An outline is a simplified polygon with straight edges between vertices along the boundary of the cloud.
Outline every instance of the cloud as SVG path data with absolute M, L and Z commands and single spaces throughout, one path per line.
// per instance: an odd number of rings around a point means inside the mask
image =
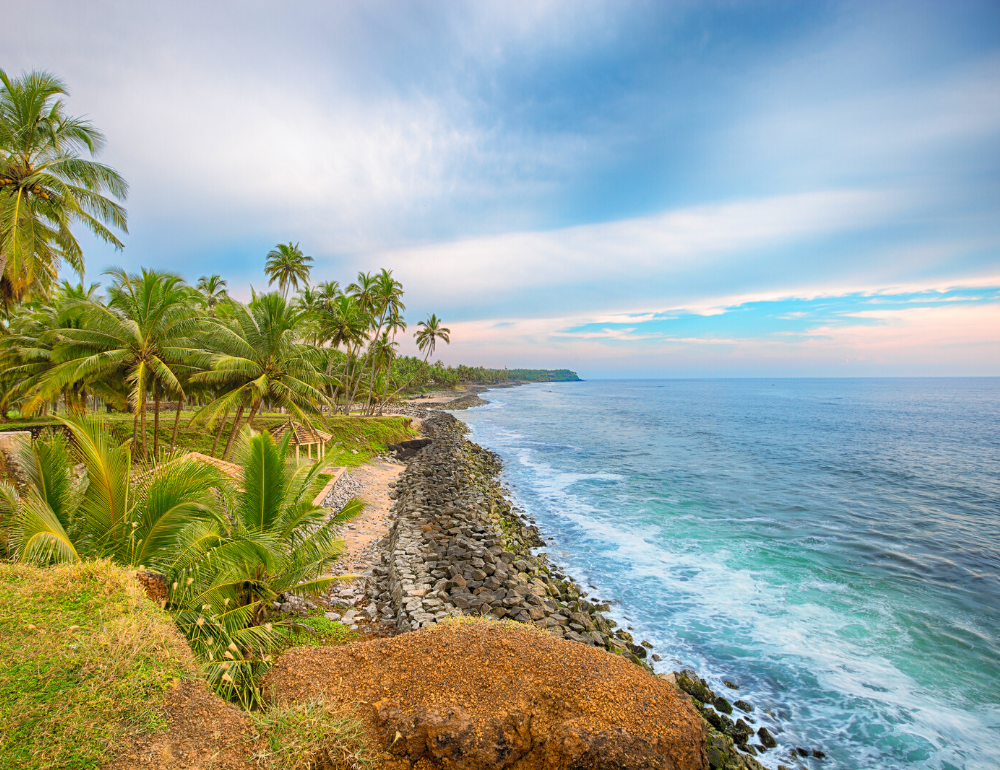
M 890 302 L 922 309 L 925 298 L 903 296 L 932 288 L 995 287 L 1000 273 L 1000 44 L 995 6 L 875 3 L 755 4 L 577 2 L 299 3 L 290 10 L 263 2 L 145 4 L 97 0 L 88 4 L 39 0 L 5 9 L 3 67 L 52 69 L 70 81 L 70 111 L 88 114 L 109 136 L 106 160 L 130 179 L 130 233 L 124 255 L 84 239 L 91 278 L 108 265 L 165 267 L 185 274 L 224 273 L 235 295 L 248 296 L 275 241 L 297 240 L 316 260 L 315 279 L 349 281 L 357 271 L 390 267 L 403 282 L 411 321 L 435 311 L 457 332 L 445 360 L 554 366 L 636 371 L 746 371 L 765 361 L 784 372 L 835 348 L 825 335 L 849 328 L 844 313 L 857 311 L 864 294 L 880 312 Z M 912 316 L 854 316 L 853 326 L 890 340 L 887 330 L 920 326 Z M 975 315 L 966 297 L 946 301 Z M 796 302 L 824 299 L 804 311 Z M 759 344 L 760 359 L 743 355 Z
M 470 307 L 513 304 L 520 293 L 552 294 L 548 307 L 557 313 L 573 300 L 572 286 L 617 287 L 634 299 L 655 291 L 664 302 L 676 302 L 701 287 L 718 292 L 719 274 L 733 269 L 742 275 L 760 270 L 761 250 L 782 248 L 826 235 L 863 230 L 893 219 L 912 208 L 918 198 L 911 192 L 835 190 L 679 209 L 655 216 L 541 232 L 518 232 L 484 238 L 379 253 L 366 259 L 369 263 L 390 265 L 422 303 L 434 296 Z

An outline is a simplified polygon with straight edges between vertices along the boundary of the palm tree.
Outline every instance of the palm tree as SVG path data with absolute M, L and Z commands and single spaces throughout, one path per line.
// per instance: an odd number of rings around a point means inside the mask
M 303 339 L 311 336 L 313 345 L 319 345 L 320 315 L 323 309 L 324 302 L 318 290 L 305 285 L 294 301 L 294 305 L 302 314 L 301 324 L 303 328 L 301 335 Z
M 218 275 L 213 273 L 213 275 L 200 277 L 197 283 L 197 290 L 199 294 L 203 305 L 208 313 L 209 316 L 214 317 L 216 308 L 227 295 L 226 288 L 227 282 Z
M 430 356 L 434 353 L 437 341 L 440 340 L 450 345 L 450 329 L 441 326 L 441 321 L 433 312 L 426 320 L 418 323 L 419 330 L 414 334 L 419 351 L 424 352 L 423 364 L 426 364 Z M 393 397 L 408 386 L 420 373 L 419 366 L 410 379 L 394 392 Z
M 425 364 L 429 358 L 435 351 L 437 341 L 441 340 L 446 344 L 450 344 L 450 329 L 441 326 L 441 320 L 432 313 L 427 320 L 418 323 L 419 329 L 414 335 L 419 350 L 425 353 Z
M 404 319 L 397 313 L 393 313 L 387 321 L 386 326 L 387 331 L 391 333 L 391 343 L 387 357 L 388 364 L 382 398 L 380 402 L 380 415 L 387 400 L 391 377 L 395 360 L 397 356 L 396 351 L 398 347 L 395 342 L 395 338 L 396 334 L 405 330 L 407 326 Z
M 371 357 L 371 364 L 369 382 L 369 392 L 366 407 L 366 413 L 370 413 L 375 389 L 375 368 L 376 362 L 375 349 L 387 318 L 392 315 L 398 315 L 401 310 L 405 310 L 405 306 L 402 302 L 403 288 L 400 282 L 392 278 L 392 272 L 383 268 L 375 278 L 373 289 L 370 295 L 371 314 L 377 321 L 370 351 Z
M 114 169 L 81 156 L 84 152 L 95 158 L 104 145 L 104 136 L 87 121 L 66 115 L 64 103 L 58 97 L 68 94 L 64 83 L 47 72 L 32 72 L 13 79 L 0 69 L 0 249 L 0 295 L 6 311 L 11 302 L 20 302 L 33 294 L 45 296 L 57 278 L 59 261 L 64 260 L 82 276 L 84 266 L 82 248 L 70 229 L 78 221 L 99 238 L 119 249 L 124 246 L 109 227 L 127 234 L 127 218 L 124 208 L 104 193 L 122 202 L 127 196 L 128 185 Z
M 200 353 L 192 357 L 191 363 L 203 367 L 203 371 L 192 376 L 192 381 L 217 388 L 222 393 L 194 415 L 192 422 L 206 420 L 212 426 L 223 413 L 236 409 L 235 420 L 223 457 L 229 457 L 245 409 L 250 408 L 249 425 L 265 400 L 283 407 L 305 421 L 307 413 L 314 414 L 327 397 L 317 388 L 322 379 L 309 360 L 305 347 L 297 342 L 297 327 L 302 315 L 277 294 L 266 294 L 257 297 L 248 307 L 230 299 L 231 324 L 215 321 L 205 333 L 213 352 Z
M 62 433 L 16 447 L 16 460 L 25 473 L 29 484 L 20 498 L 10 487 L 0 487 L 0 516 L 10 549 L 16 559 L 43 563 L 70 562 L 88 558 L 111 558 L 123 565 L 142 565 L 166 573 L 177 560 L 185 534 L 195 525 L 221 532 L 220 498 L 211 491 L 225 485 L 217 470 L 209 464 L 183 460 L 166 463 L 145 474 L 133 474 L 129 444 L 116 445 L 106 424 L 94 417 L 60 419 L 73 435 L 74 454 L 84 462 L 87 484 L 75 484 L 73 477 L 74 458 Z
M 16 448 L 18 464 L 26 471 L 28 483 L 20 493 L 12 485 L 0 481 L 0 539 L 14 559 L 46 564 L 100 557 L 161 574 L 170 587 L 165 605 L 206 668 L 209 680 L 224 695 L 252 702 L 256 696 L 254 683 L 267 667 L 265 652 L 274 646 L 281 623 L 267 623 L 267 607 L 282 593 L 309 594 L 320 592 L 338 578 L 325 574 L 344 548 L 335 528 L 357 516 L 366 504 L 353 498 L 335 516 L 311 503 L 322 484 L 322 465 L 294 465 L 287 460 L 288 438 L 277 444 L 267 432 L 250 437 L 240 452 L 239 485 L 226 478 L 210 464 L 184 459 L 169 461 L 146 473 L 133 473 L 129 444 L 116 445 L 106 423 L 92 417 L 61 421 L 72 433 L 75 452 L 84 462 L 84 483 L 75 482 L 74 458 L 62 433 Z
M 287 300 L 287 293 L 290 286 L 297 291 L 301 282 L 304 286 L 308 281 L 310 266 L 313 261 L 312 256 L 305 256 L 297 243 L 293 244 L 290 242 L 286 244 L 279 244 L 269 252 L 265 272 L 269 279 L 269 286 L 277 281 L 283 297 Z
M 154 457 L 158 457 L 160 398 L 163 391 L 185 397 L 180 377 L 188 368 L 186 361 L 195 343 L 191 337 L 197 323 L 185 286 L 179 276 L 143 269 L 141 275 L 129 275 L 118 267 L 105 273 L 114 277 L 107 306 L 93 300 L 82 301 L 75 306 L 79 314 L 81 328 L 62 328 L 54 356 L 56 366 L 39 384 L 24 407 L 29 413 L 60 388 L 70 383 L 84 381 L 93 385 L 124 376 L 130 390 L 128 400 L 135 411 L 135 434 L 141 434 L 142 457 L 147 459 L 146 408 L 147 391 L 152 384 L 155 403 L 154 418 Z
M 11 317 L 5 334 L 0 340 L 0 367 L 4 381 L 0 398 L 0 414 L 5 414 L 10 407 L 16 405 L 49 374 L 56 365 L 53 355 L 60 338 L 60 330 L 66 328 L 79 328 L 79 315 L 74 308 L 82 301 L 94 301 L 99 284 L 72 285 L 64 281 L 49 300 L 22 305 Z M 93 383 L 74 382 L 66 384 L 53 395 L 53 400 L 62 395 L 67 408 L 73 412 L 85 411 L 88 391 L 123 410 L 127 405 L 127 399 L 123 398 L 115 382 L 104 381 Z
M 335 280 L 323 282 L 317 285 L 317 292 L 322 304 L 328 307 L 341 293 L 339 283 Z
M 324 317 L 324 325 L 321 335 L 324 340 L 328 340 L 335 348 L 344 347 L 347 355 L 345 364 L 342 390 L 345 396 L 344 413 L 349 415 L 353 396 L 352 389 L 352 361 L 370 326 L 370 317 L 364 312 L 356 295 L 342 295 L 336 297 L 332 302 L 329 314 Z

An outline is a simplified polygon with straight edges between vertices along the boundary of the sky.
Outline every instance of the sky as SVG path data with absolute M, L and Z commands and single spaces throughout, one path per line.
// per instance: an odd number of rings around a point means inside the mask
M 409 330 L 434 311 L 453 332 L 436 356 L 448 364 L 576 369 L 583 377 L 897 376 L 1000 376 L 1000 4 L 994 2 L 602 2 L 545 0 L 538 2 L 117 2 L 5 2 L 0 64 L 9 73 L 44 68 L 67 81 L 69 113 L 88 116 L 108 137 L 102 157 L 130 182 L 129 229 L 123 252 L 84 238 L 88 282 L 113 265 L 171 270 L 188 279 L 219 272 L 239 299 L 264 286 L 265 254 L 279 242 L 296 241 L 315 261 L 312 280 L 351 282 L 358 272 L 389 268 L 404 285 Z

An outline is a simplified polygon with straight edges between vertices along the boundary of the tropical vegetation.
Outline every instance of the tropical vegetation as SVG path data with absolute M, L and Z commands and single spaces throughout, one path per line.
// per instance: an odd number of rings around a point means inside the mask
M 64 261 L 82 275 L 84 267 L 83 251 L 71 228 L 78 223 L 107 243 L 123 248 L 114 231 L 127 232 L 127 215 L 120 203 L 127 197 L 128 185 L 115 170 L 94 160 L 103 147 L 104 137 L 89 121 L 67 114 L 63 97 L 68 93 L 64 83 L 48 72 L 31 72 L 15 78 L 0 69 L 0 301 L 4 310 L 29 298 L 44 298 L 57 281 L 59 265 Z
M 276 442 L 268 432 L 246 434 L 240 447 L 235 478 L 224 473 L 215 466 L 186 456 L 172 457 L 147 470 L 134 468 L 132 443 L 116 441 L 106 421 L 90 416 L 61 419 L 64 429 L 15 447 L 12 458 L 23 476 L 19 490 L 7 482 L 0 483 L 0 545 L 14 561 L 48 565 L 104 559 L 158 576 L 165 588 L 164 604 L 204 665 L 206 677 L 221 693 L 252 706 L 257 696 L 255 684 L 270 661 L 270 652 L 281 640 L 285 624 L 271 619 L 270 607 L 280 596 L 322 593 L 334 579 L 328 571 L 343 549 L 336 528 L 361 512 L 365 503 L 353 499 L 334 515 L 313 502 L 325 480 L 322 465 L 290 462 L 287 438 Z

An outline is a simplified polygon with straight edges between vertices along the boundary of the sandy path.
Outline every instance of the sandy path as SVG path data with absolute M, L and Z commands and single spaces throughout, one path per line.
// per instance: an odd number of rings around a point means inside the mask
M 363 513 L 343 528 L 342 535 L 346 543 L 346 549 L 333 571 L 336 574 L 354 573 L 359 574 L 367 570 L 379 559 L 380 552 L 375 543 L 387 534 L 391 523 L 391 510 L 393 502 L 389 497 L 389 483 L 397 478 L 406 465 L 394 463 L 379 462 L 348 470 L 338 487 L 344 483 L 350 490 L 351 495 L 360 497 L 368 503 Z

